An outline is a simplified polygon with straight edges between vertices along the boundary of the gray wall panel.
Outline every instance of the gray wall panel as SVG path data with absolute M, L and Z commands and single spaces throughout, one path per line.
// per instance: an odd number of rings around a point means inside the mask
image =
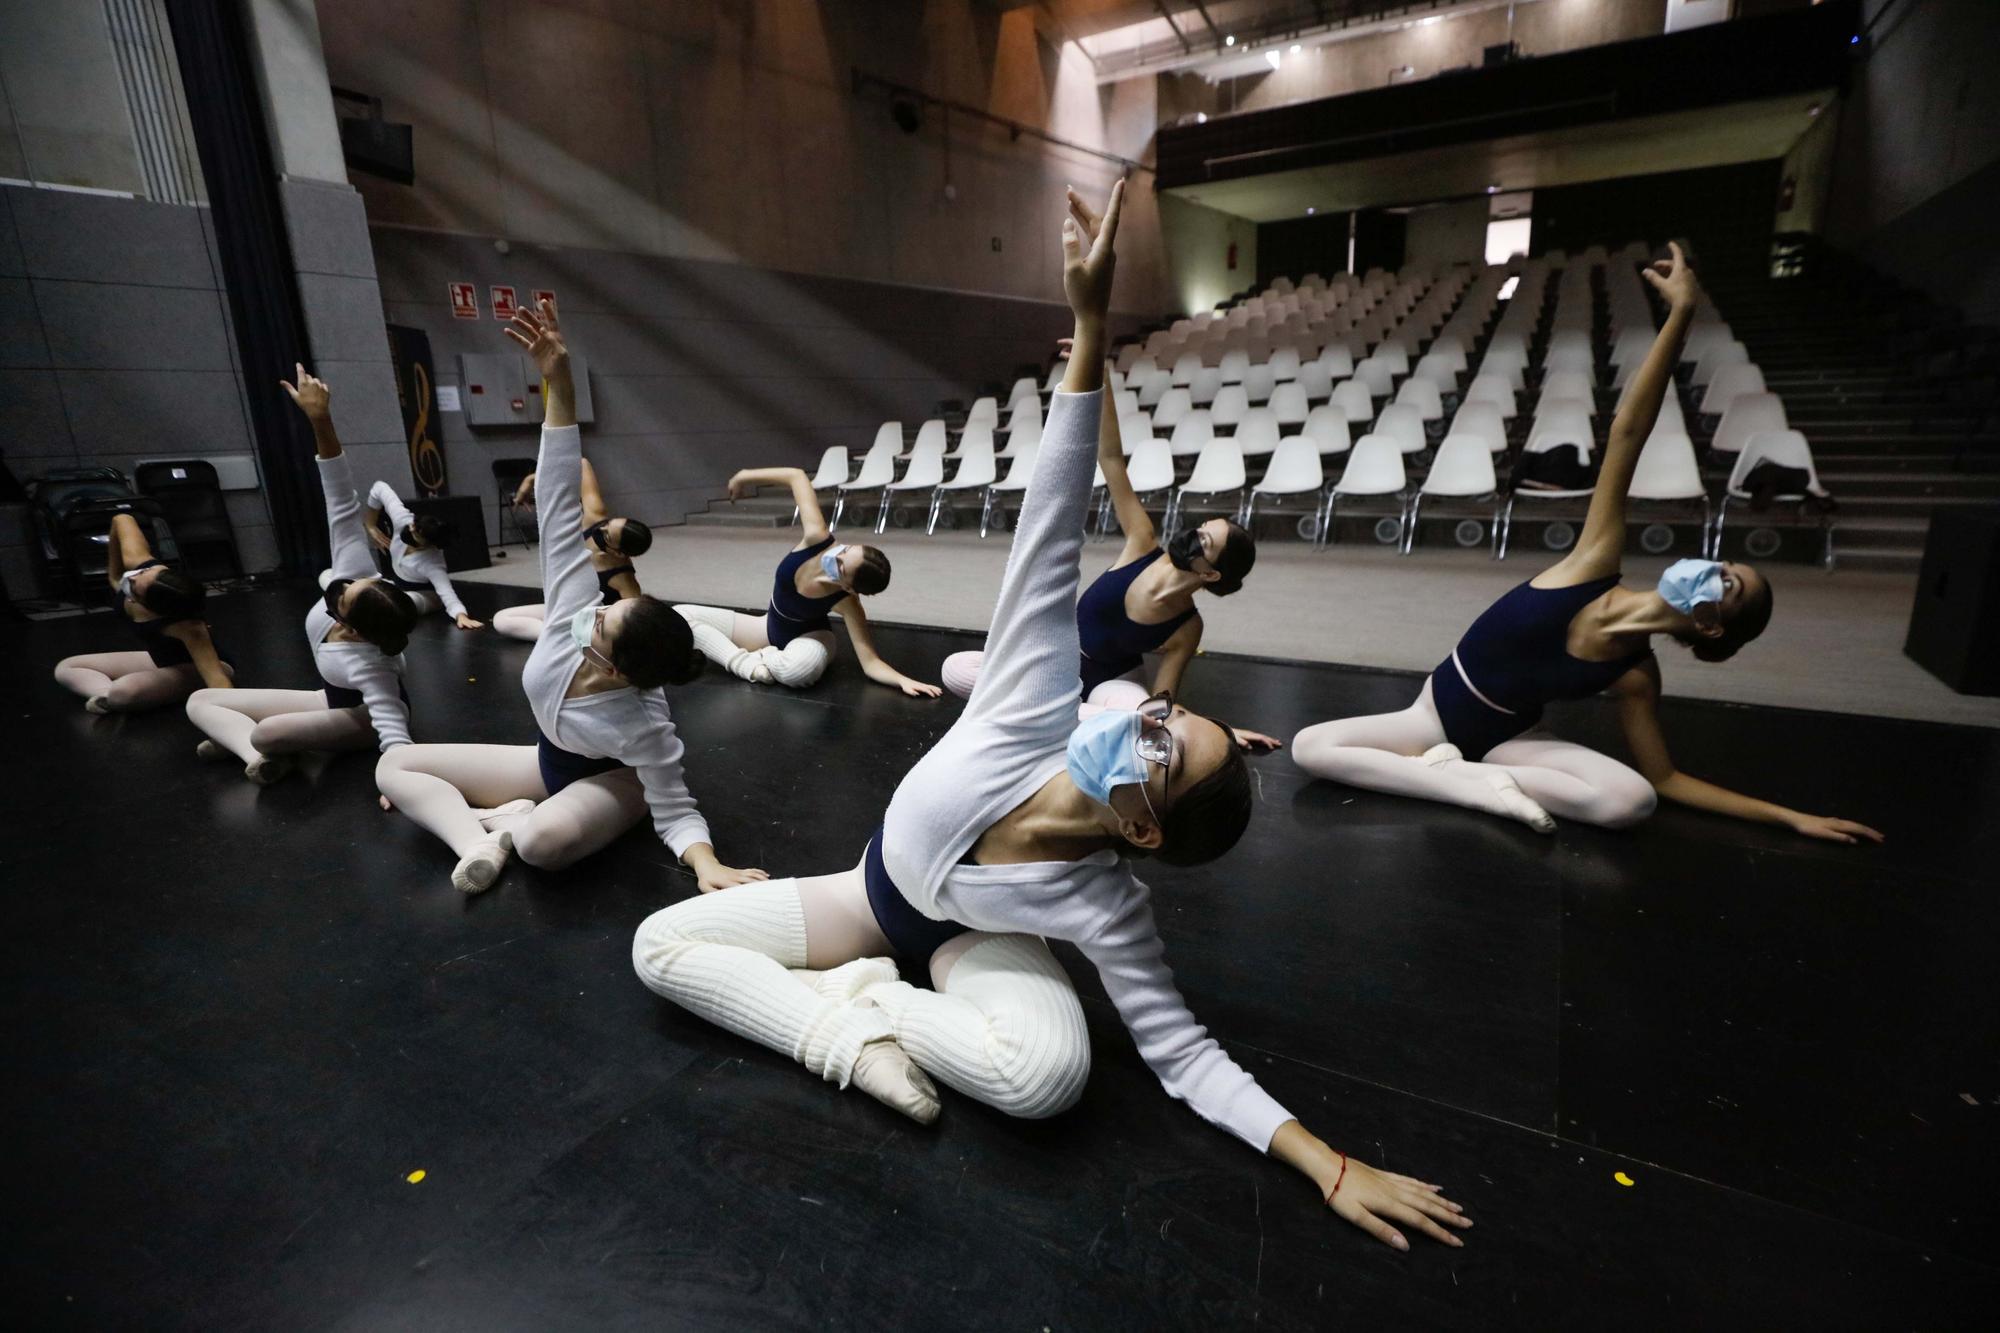
M 296 277 L 314 358 L 318 359 L 359 361 L 388 359 L 382 306 L 376 282 L 363 278 L 303 273 Z
M 44 280 L 36 277 L 34 293 L 46 333 L 50 360 L 59 367 L 89 369 L 231 370 L 231 361 L 219 295 L 217 291 Z
M 31 280 L 24 278 L 0 278 L 0 367 L 49 366 L 49 352 Z
M 5 404 L 7 426 L 2 446 L 18 472 L 28 459 L 64 460 L 73 457 L 75 449 L 57 378 L 57 372 L 47 368 L 0 369 L 0 402 Z
M 0 276 L 24 276 L 27 272 L 20 249 L 17 231 L 12 214 L 12 190 L 0 190 Z
M 12 188 L 8 190 L 26 270 L 39 278 L 137 285 L 215 289 L 218 279 L 202 235 L 201 209 L 139 200 L 114 200 L 70 191 Z
M 363 200 L 351 187 L 309 181 L 289 180 L 280 182 L 280 194 L 294 266 L 301 272 L 374 279 L 377 273 L 368 235 Z
M 236 377 L 228 371 L 64 370 L 58 372 L 71 428 L 79 453 L 89 455 L 199 454 L 249 452 L 254 448 L 238 394 Z
M 353 443 L 401 442 L 405 436 L 397 400 L 393 364 L 378 360 L 360 361 L 318 360 L 311 370 L 329 385 L 335 428 L 342 440 Z

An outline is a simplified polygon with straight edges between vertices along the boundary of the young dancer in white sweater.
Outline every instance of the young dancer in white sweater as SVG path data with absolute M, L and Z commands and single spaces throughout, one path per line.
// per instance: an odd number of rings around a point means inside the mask
M 761 870 L 738 870 L 720 863 L 681 770 L 683 752 L 661 686 L 691 681 L 702 667 L 686 622 L 660 600 L 642 595 L 603 604 L 584 538 L 580 492 L 582 463 L 568 355 L 551 301 L 520 313 L 506 332 L 530 351 L 544 377 L 545 420 L 537 469 L 543 541 L 540 551 L 546 607 L 545 627 L 522 672 L 522 685 L 541 734 L 536 745 L 421 745 L 386 754 L 376 770 L 383 799 L 446 842 L 458 856 L 451 883 L 468 894 L 489 888 L 513 851 L 538 868 L 562 868 L 600 849 L 651 812 L 656 833 L 709 890 L 765 878 Z
M 372 744 L 385 751 L 411 743 L 401 655 L 418 612 L 406 593 L 376 574 L 350 472 L 331 418 L 329 386 L 298 368 L 298 384 L 280 382 L 312 424 L 327 514 L 332 560 L 322 599 L 309 610 L 304 624 L 324 688 L 311 690 L 202 689 L 187 699 L 187 716 L 208 738 L 197 749 L 205 759 L 232 754 L 244 761 L 246 776 L 262 785 L 290 773 L 294 756 L 300 752 L 366 749 Z
M 1470 1225 L 1434 1187 L 1356 1163 L 1314 1137 L 1223 1052 L 1187 1010 L 1164 962 L 1147 895 L 1124 856 L 1144 851 L 1176 864 L 1200 864 L 1229 850 L 1249 822 L 1248 769 L 1225 727 L 1157 698 L 1136 712 L 1106 710 L 1080 724 L 1076 597 L 1082 528 L 1096 446 L 1104 326 L 1123 185 L 1116 186 L 1101 222 L 1072 192 L 1063 232 L 1065 290 L 1077 318 L 1076 355 L 1050 415 L 999 596 L 979 683 L 961 719 L 901 782 L 860 866 L 841 874 L 752 885 L 684 902 L 652 915 L 635 936 L 634 965 L 648 988 L 699 1015 L 795 1059 L 830 1082 L 852 1084 L 925 1124 L 941 1111 L 929 1076 L 1014 1116 L 1047 1117 L 1074 1105 L 1089 1074 L 1089 1049 L 1080 1002 L 1044 937 L 1070 940 L 1094 963 L 1141 1053 L 1168 1092 L 1214 1123 L 1300 1170 L 1338 1213 L 1399 1249 L 1408 1244 L 1397 1223 L 1457 1245 L 1448 1228 Z M 907 968 L 928 969 L 935 991 L 903 982 L 891 954 Z
M 365 527 L 372 543 L 387 553 L 392 582 L 408 594 L 421 615 L 444 609 L 460 630 L 482 629 L 483 623 L 469 615 L 450 580 L 443 548 L 455 539 L 456 529 L 448 520 L 429 514 L 419 517 L 411 512 L 388 482 L 378 479 L 370 488 Z

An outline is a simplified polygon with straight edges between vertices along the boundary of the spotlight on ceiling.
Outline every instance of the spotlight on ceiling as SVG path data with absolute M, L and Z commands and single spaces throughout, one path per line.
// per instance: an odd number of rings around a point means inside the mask
M 1199 124 L 1205 124 L 1208 118 L 1205 112 L 1196 112 L 1196 122 Z
M 1305 213 L 1309 216 L 1312 216 L 1316 214 L 1316 206 L 1308 206 Z
M 1298 43 L 1294 43 L 1289 47 L 1289 52 L 1294 55 L 1299 54 L 1302 50 L 1302 44 Z
M 1225 36 L 1225 47 L 1234 47 L 1236 39 L 1233 34 Z
M 1281 53 L 1275 49 L 1265 52 L 1265 59 L 1275 71 L 1281 67 L 1282 57 Z
M 1502 187 L 1498 184 L 1489 184 L 1486 188 L 1486 193 L 1491 194 L 1497 194 Z

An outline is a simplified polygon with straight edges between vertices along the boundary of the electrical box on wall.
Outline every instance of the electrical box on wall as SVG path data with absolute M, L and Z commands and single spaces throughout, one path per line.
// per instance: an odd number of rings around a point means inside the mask
M 512 353 L 459 354 L 460 401 L 467 426 L 475 429 L 516 425 L 537 427 L 543 419 L 540 376 L 531 359 Z M 585 359 L 572 353 L 571 362 L 577 421 L 581 424 L 594 422 L 594 411 Z

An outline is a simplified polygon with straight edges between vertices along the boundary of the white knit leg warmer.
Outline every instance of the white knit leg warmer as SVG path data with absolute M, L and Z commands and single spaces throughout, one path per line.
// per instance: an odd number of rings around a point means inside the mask
M 767 679 L 793 689 L 808 688 L 821 677 L 831 660 L 831 652 L 827 645 L 815 636 L 801 636 L 790 641 L 784 648 L 766 647 L 753 655 L 765 670 Z
M 745 885 L 683 901 L 653 914 L 638 928 L 633 947 L 634 968 L 647 988 L 729 1031 L 791 1057 L 822 1078 L 845 1088 L 863 1044 L 893 1035 L 883 1010 L 846 997 L 837 983 L 824 992 L 786 970 L 807 965 L 807 931 L 796 879 Z
M 1079 1100 L 1090 1073 L 1090 1049 L 1082 1009 L 1075 990 L 1043 940 L 1029 935 L 994 935 L 970 947 L 948 973 L 944 994 L 921 989 L 900 980 L 868 986 L 862 994 L 889 1014 L 896 1038 L 920 1067 L 954 1089 L 1011 1115 L 1033 1119 L 1050 1117 L 1069 1108 Z
M 736 614 L 725 608 L 680 604 L 673 609 L 689 622 L 694 643 L 704 656 L 737 677 L 757 683 L 771 683 L 772 675 L 761 655 L 762 650 L 747 650 L 736 645 L 731 636 Z

